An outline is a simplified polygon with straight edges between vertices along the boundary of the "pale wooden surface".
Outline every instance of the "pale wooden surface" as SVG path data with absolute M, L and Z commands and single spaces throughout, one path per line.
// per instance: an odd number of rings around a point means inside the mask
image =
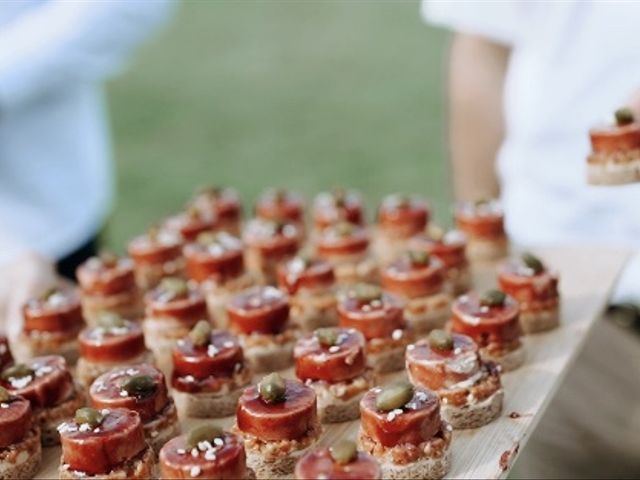
M 600 316 L 612 288 L 627 258 L 626 252 L 588 248 L 557 248 L 536 251 L 547 262 L 561 273 L 562 315 L 562 326 L 554 331 L 526 338 L 527 363 L 517 371 L 503 375 L 505 402 L 502 416 L 491 424 L 476 430 L 454 432 L 452 467 L 448 478 L 502 478 L 506 476 L 517 455 L 521 451 L 584 342 L 595 320 Z M 327 445 L 342 437 L 357 438 L 358 421 L 326 428 L 320 440 L 320 445 Z M 57 478 L 57 469 L 60 457 L 60 448 L 49 448 L 44 451 L 43 468 L 37 478 Z M 484 289 L 494 285 L 495 279 L 493 265 L 477 268 L 474 273 L 476 284 Z M 188 429 L 199 421 L 183 418 L 183 429 Z M 227 427 L 233 424 L 232 417 L 215 422 Z M 510 418 L 511 413 L 517 414 L 519 418 Z M 401 373 L 387 379 L 398 378 Z

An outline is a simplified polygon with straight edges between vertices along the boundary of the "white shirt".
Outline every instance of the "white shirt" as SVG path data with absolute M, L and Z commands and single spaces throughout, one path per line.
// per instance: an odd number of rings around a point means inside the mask
M 588 129 L 606 120 L 640 87 L 640 3 L 629 2 L 568 0 L 555 2 L 514 1 L 488 2 L 474 1 L 430 1 L 422 3 L 422 13 L 428 21 L 467 33 L 476 34 L 511 47 L 511 55 L 506 76 L 504 105 L 506 136 L 497 160 L 508 232 L 516 243 L 527 245 L 586 243 L 640 247 L 640 185 L 617 187 L 594 187 L 586 184 L 586 157 L 590 149 Z
M 168 16 L 172 9 L 172 0 L 103 0 L 97 1 L 25 0 L 3 0 L 0 4 L 0 266 L 24 249 L 32 249 L 56 259 L 69 253 L 95 234 L 105 221 L 112 195 L 112 169 L 102 83 L 122 68 L 134 48 L 149 36 Z

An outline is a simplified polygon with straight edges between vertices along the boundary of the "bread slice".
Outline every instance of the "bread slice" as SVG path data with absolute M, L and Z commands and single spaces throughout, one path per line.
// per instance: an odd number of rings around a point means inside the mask
M 494 239 L 470 238 L 469 237 L 466 251 L 468 259 L 472 261 L 487 261 L 500 259 L 507 256 L 509 248 L 508 241 L 506 237 Z
M 360 414 L 359 404 L 360 400 L 365 393 L 376 384 L 376 376 L 368 369 L 364 374 L 350 380 L 332 384 L 322 381 L 307 382 L 307 385 L 314 389 L 316 393 L 318 414 L 319 420 L 323 423 L 337 423 L 349 421 L 359 418 Z
M 255 478 L 260 479 L 291 479 L 293 475 L 294 469 L 297 462 L 309 449 L 310 447 L 300 450 L 295 450 L 287 454 L 268 461 L 259 451 L 251 450 L 247 449 L 246 454 L 246 460 L 248 468 L 252 470 L 255 474 Z
M 489 423 L 499 416 L 502 408 L 504 393 L 503 389 L 499 389 L 491 395 L 480 402 L 474 403 L 469 403 L 459 406 L 444 403 L 444 398 L 441 405 L 441 414 L 444 420 L 448 423 L 455 429 L 468 429 L 480 427 Z
M 180 434 L 181 430 L 177 414 L 177 410 L 173 400 L 169 400 L 168 404 L 153 420 L 146 422 L 143 426 L 146 439 L 156 453 L 157 454 L 162 447 L 167 441 Z
M 244 390 L 244 386 L 230 390 L 225 390 L 222 392 L 209 392 L 197 393 L 181 392 L 177 390 L 173 389 L 173 398 L 178 410 L 183 417 L 200 418 L 221 418 L 235 414 L 238 399 Z
M 367 353 L 366 362 L 368 367 L 369 367 L 376 373 L 387 373 L 399 371 L 404 369 L 405 353 L 406 345 L 402 345 L 377 352 Z
M 507 372 L 512 371 L 520 367 L 524 362 L 526 358 L 526 352 L 524 344 L 521 343 L 519 347 L 503 355 L 499 356 L 491 355 L 486 348 L 481 348 L 480 351 L 481 357 L 486 361 L 490 361 L 500 366 L 502 372 Z
M 40 427 L 42 445 L 46 447 L 58 445 L 60 444 L 59 434 L 57 428 L 59 424 L 74 417 L 76 410 L 86 405 L 86 399 L 82 389 L 79 385 L 75 385 L 75 391 L 73 396 L 64 402 L 56 406 L 47 408 L 40 408 L 35 411 L 35 417 Z
M 640 158 L 620 163 L 611 161 L 606 163 L 588 163 L 587 168 L 587 180 L 590 185 L 621 185 L 640 181 Z
M 59 476 L 60 480 L 87 479 L 134 479 L 132 480 L 156 478 L 155 471 L 155 453 L 151 447 L 148 447 L 136 457 L 126 462 L 120 467 L 105 474 L 89 475 L 84 472 L 75 471 L 70 469 L 68 464 L 64 464 L 64 458 L 61 459 L 59 470 Z
M 411 299 L 408 300 L 404 309 L 405 319 L 408 325 L 414 332 L 421 333 L 427 333 L 436 328 L 443 328 L 450 315 L 451 301 L 451 296 L 447 293 L 437 293 L 427 297 Z
M 519 318 L 520 324 L 522 329 L 525 334 L 532 334 L 547 331 L 556 328 L 559 324 L 559 311 L 557 307 L 555 308 L 529 312 L 525 311 L 521 311 Z
M 272 372 L 282 370 L 290 367 L 293 363 L 293 352 L 295 340 L 284 343 L 274 343 L 266 345 L 251 345 L 247 346 L 243 345 L 244 354 L 247 365 L 253 372 L 257 373 Z M 242 335 L 240 340 L 243 340 Z
M 449 470 L 451 465 L 451 453 L 449 447 L 440 457 L 424 457 L 416 461 L 405 464 L 398 464 L 388 461 L 381 461 L 380 464 L 383 479 L 422 479 L 427 480 L 443 478 Z
M 42 458 L 40 431 L 37 426 L 31 429 L 22 441 L 11 445 L 3 449 L 0 453 L 0 478 L 5 479 L 26 479 L 33 478 L 39 469 Z
M 79 346 L 77 338 L 78 330 L 67 334 L 61 334 L 35 333 L 28 334 L 21 332 L 12 346 L 12 349 L 16 360 L 22 362 L 38 356 L 53 355 L 59 355 L 65 358 L 68 365 L 75 365 L 79 357 Z

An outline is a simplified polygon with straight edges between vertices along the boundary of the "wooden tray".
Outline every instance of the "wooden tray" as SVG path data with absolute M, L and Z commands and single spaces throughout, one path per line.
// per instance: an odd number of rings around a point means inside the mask
M 525 366 L 514 372 L 503 375 L 505 398 L 503 414 L 499 419 L 480 429 L 454 432 L 452 447 L 452 468 L 447 478 L 480 478 L 485 479 L 506 477 L 518 454 L 523 448 L 556 390 L 569 370 L 572 362 L 586 339 L 592 325 L 601 315 L 610 292 L 628 256 L 625 251 L 588 248 L 553 248 L 536 251 L 546 262 L 561 273 L 560 287 L 562 296 L 562 326 L 552 332 L 526 337 L 527 360 Z M 319 444 L 328 445 L 343 437 L 356 438 L 359 422 L 355 421 L 326 427 Z M 48 448 L 43 451 L 43 466 L 37 478 L 57 478 L 60 453 L 60 448 Z M 495 265 L 485 265 L 474 268 L 475 285 L 483 289 L 495 285 Z M 183 430 L 189 429 L 203 420 L 182 419 Z M 229 417 L 215 422 L 225 427 L 231 426 L 235 418 Z M 385 381 L 400 378 L 403 374 L 388 375 Z

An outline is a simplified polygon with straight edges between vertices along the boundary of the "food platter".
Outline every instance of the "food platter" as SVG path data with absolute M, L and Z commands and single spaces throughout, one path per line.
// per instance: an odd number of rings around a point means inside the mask
M 452 468 L 447 478 L 505 478 L 518 455 L 522 451 L 558 387 L 571 369 L 572 363 L 604 308 L 609 294 L 627 259 L 627 253 L 619 250 L 607 250 L 588 247 L 541 248 L 535 252 L 561 273 L 560 288 L 562 296 L 561 326 L 553 331 L 526 337 L 527 360 L 524 366 L 516 371 L 504 374 L 505 402 L 502 414 L 496 421 L 479 429 L 454 432 L 452 447 Z M 341 438 L 355 439 L 358 428 L 358 421 L 324 427 L 319 443 L 327 446 Z M 36 478 L 57 478 L 61 450 L 56 447 L 44 449 L 42 466 Z M 487 263 L 473 267 L 474 285 L 482 289 L 495 285 L 495 264 Z M 204 421 L 182 417 L 181 422 L 184 431 Z M 229 417 L 215 422 L 224 427 L 233 426 L 234 418 Z M 384 376 L 383 383 L 401 377 L 404 373 Z M 290 369 L 285 375 L 294 375 Z

